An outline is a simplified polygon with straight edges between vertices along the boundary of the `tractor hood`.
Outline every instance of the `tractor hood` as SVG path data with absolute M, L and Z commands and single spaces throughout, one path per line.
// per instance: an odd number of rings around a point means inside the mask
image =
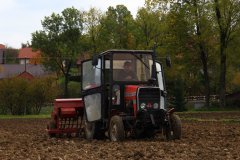
M 126 85 L 125 88 L 125 100 L 132 100 L 136 99 L 137 91 L 140 86 L 138 85 Z
M 153 108 L 154 105 L 154 109 L 156 109 L 160 108 L 161 100 L 160 101 L 161 93 L 160 88 L 158 87 L 149 86 L 135 85 L 126 85 L 125 88 L 125 97 L 124 97 L 126 101 L 133 101 L 138 106 L 136 106 L 138 109 L 140 104 L 144 104 L 148 106 L 148 108 Z

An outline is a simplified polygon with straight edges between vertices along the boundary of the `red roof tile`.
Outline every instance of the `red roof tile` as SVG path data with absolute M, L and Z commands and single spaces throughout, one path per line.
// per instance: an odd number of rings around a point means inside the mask
M 16 77 L 20 77 L 28 80 L 32 80 L 34 77 L 32 74 L 26 71 L 23 72 Z
M 40 52 L 38 51 L 32 51 L 32 48 L 23 48 L 19 50 L 18 58 L 22 59 L 20 58 L 26 58 L 30 59 L 35 58 L 40 56 Z
M 5 45 L 1 44 L 0 45 L 0 49 L 5 49 Z
M 80 65 L 82 61 L 90 58 L 91 57 L 89 53 L 85 53 L 83 54 L 82 54 L 77 57 L 77 61 L 76 64 L 79 65 Z

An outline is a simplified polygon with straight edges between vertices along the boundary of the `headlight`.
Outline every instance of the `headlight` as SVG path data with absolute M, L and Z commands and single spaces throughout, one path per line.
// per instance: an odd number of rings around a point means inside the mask
M 145 109 L 146 105 L 145 103 L 141 103 L 140 107 L 141 109 Z
M 159 106 L 158 103 L 154 103 L 153 106 L 154 109 L 158 109 Z

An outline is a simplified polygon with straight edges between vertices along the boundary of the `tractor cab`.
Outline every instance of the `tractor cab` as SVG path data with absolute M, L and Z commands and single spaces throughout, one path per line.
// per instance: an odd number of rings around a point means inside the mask
M 155 130 L 164 128 L 167 124 L 166 123 L 167 116 L 168 114 L 166 110 L 166 92 L 161 63 L 155 61 L 154 51 L 122 50 L 110 50 L 93 57 L 93 59 L 87 60 L 82 63 L 82 84 L 81 88 L 83 97 L 85 112 L 84 116 L 85 122 L 85 133 L 87 139 L 98 138 L 102 137 L 106 131 L 112 141 L 122 140 L 125 136 L 126 132 L 130 132 L 138 136 L 138 135 L 146 134 L 146 129 L 151 135 L 155 135 Z
M 95 57 L 91 60 L 86 61 L 82 63 L 82 92 L 84 96 L 84 101 L 86 105 L 86 111 L 87 117 L 89 121 L 94 121 L 110 116 L 114 114 L 118 114 L 122 113 L 129 115 L 136 116 L 137 110 L 139 107 L 128 108 L 129 100 L 132 100 L 131 97 L 136 96 L 138 88 L 146 88 L 147 85 L 150 90 L 155 90 L 154 94 L 158 94 L 158 99 L 155 103 L 151 104 L 151 108 L 160 108 L 164 109 L 165 99 L 165 89 L 164 84 L 161 64 L 153 61 L 152 51 L 123 51 L 111 50 L 113 51 L 108 51 L 101 54 L 97 57 Z M 150 107 L 150 102 L 145 102 L 146 107 Z M 90 114 L 93 109 L 96 114 Z M 152 67 L 154 63 L 156 63 L 156 67 Z M 90 104 L 92 103 L 99 104 L 97 105 Z M 135 106 L 137 102 L 134 101 Z

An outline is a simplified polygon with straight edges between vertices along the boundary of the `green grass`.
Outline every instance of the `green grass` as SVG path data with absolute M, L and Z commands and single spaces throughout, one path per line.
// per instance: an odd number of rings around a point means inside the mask
M 42 119 L 46 118 L 50 118 L 51 117 L 51 113 L 53 109 L 53 106 L 46 106 L 48 107 L 43 107 L 39 115 L 0 115 L 0 119 L 25 119 L 23 118 L 28 119 L 39 119 L 43 118 Z
M 53 106 L 45 106 L 47 107 L 43 107 L 41 110 L 40 115 L 48 115 L 49 114 L 50 115 L 53 110 Z
M 218 112 L 225 111 L 223 112 L 230 111 L 240 111 L 240 107 L 233 107 L 231 106 L 222 108 L 224 107 L 222 107 L 210 106 L 209 108 L 203 107 L 198 109 L 194 109 L 194 107 L 192 106 L 188 106 L 186 107 L 187 109 L 186 113 L 187 112 L 210 112 L 215 111 L 213 112 Z
M 39 115 L 0 115 L 0 119 L 40 119 L 49 118 L 52 116 L 50 114 L 44 115 L 45 114 L 41 114 Z
M 233 113 L 240 112 L 240 110 L 233 110 L 223 111 L 225 110 L 217 111 L 212 111 L 206 110 L 202 111 L 196 110 L 191 110 L 191 111 L 177 112 L 175 113 L 182 115 L 180 114 L 185 114 L 200 113 Z
M 181 120 L 189 121 L 196 122 L 217 122 L 232 123 L 240 123 L 240 120 L 238 119 L 208 119 L 194 118 L 181 118 Z

